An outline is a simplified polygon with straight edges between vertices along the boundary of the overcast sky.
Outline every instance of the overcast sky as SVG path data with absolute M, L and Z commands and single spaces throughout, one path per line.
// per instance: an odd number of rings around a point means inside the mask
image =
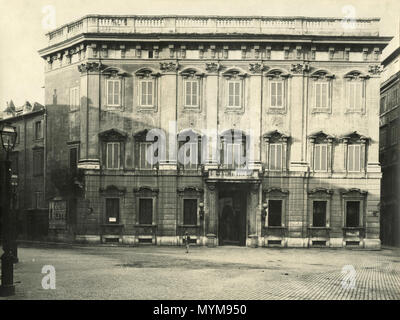
M 0 0 L 0 109 L 3 110 L 6 105 L 6 101 L 13 100 L 16 106 L 22 105 L 26 101 L 43 103 L 44 65 L 37 51 L 46 46 L 45 33 L 50 31 L 43 27 L 47 24 L 42 23 L 46 14 L 43 10 L 48 6 L 54 9 L 57 27 L 87 14 L 118 14 L 135 15 L 142 14 L 153 15 L 161 14 L 222 15 L 295 16 L 311 16 L 344 17 L 343 7 L 350 5 L 356 9 L 356 17 L 381 17 L 380 35 L 396 35 L 399 31 L 400 7 L 400 0 Z

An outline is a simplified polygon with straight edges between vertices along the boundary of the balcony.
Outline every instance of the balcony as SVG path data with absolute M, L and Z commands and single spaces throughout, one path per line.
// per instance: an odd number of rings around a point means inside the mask
M 270 17 L 206 16 L 121 16 L 89 15 L 70 23 L 62 26 L 53 31 L 47 33 L 48 42 L 49 46 L 62 42 L 84 33 L 137 34 L 241 34 L 268 35 L 302 35 L 357 36 L 379 36 L 379 18 L 356 19 L 348 24 L 344 23 L 342 18 L 288 17 Z

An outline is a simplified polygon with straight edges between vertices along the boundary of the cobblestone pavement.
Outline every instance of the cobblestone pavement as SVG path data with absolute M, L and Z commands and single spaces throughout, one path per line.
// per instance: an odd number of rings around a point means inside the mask
M 137 247 L 74 246 L 72 247 L 27 247 L 18 249 L 20 262 L 15 266 L 16 295 L 11 299 L 201 299 L 348 299 L 400 299 L 400 249 L 384 249 L 380 251 L 369 251 L 338 249 L 278 249 L 231 247 L 208 248 L 204 247 L 193 247 L 188 255 L 181 247 L 155 247 L 151 246 Z M 41 285 L 44 276 L 41 272 L 43 265 L 53 265 L 56 271 L 56 290 L 44 290 Z M 342 284 L 350 274 L 342 273 L 342 268 L 347 265 L 353 266 L 355 271 L 354 287 Z

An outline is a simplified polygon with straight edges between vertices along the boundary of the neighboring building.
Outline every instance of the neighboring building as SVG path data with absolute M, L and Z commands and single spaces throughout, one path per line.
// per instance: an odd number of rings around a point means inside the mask
M 382 168 L 383 176 L 382 181 L 381 212 L 381 240 L 384 245 L 400 246 L 400 223 L 399 200 L 399 176 L 400 172 L 399 167 L 400 161 L 399 157 L 400 135 L 399 121 L 400 101 L 400 41 L 398 36 L 392 40 L 389 52 L 382 62 L 384 70 L 382 77 L 381 92 L 380 123 L 380 161 Z
M 48 211 L 47 204 L 45 200 L 45 186 L 46 180 L 45 169 L 46 165 L 44 156 L 45 152 L 46 112 L 43 105 L 35 103 L 33 108 L 28 101 L 23 107 L 16 109 L 6 108 L 4 114 L 5 118 L 0 121 L 0 127 L 6 122 L 16 127 L 17 131 L 17 138 L 15 147 L 10 155 L 12 174 L 12 180 L 18 183 L 17 193 L 15 205 L 16 211 L 17 230 L 19 238 L 36 239 L 42 239 L 46 237 L 48 232 Z M 4 152 L 1 147 L 0 156 L 1 160 L 5 158 Z
M 39 52 L 46 62 L 45 83 L 45 101 L 48 117 L 47 135 L 58 141 L 47 142 L 46 160 L 55 162 L 47 170 L 68 166 L 75 177 L 76 190 L 68 195 L 59 192 L 68 202 L 68 214 L 64 220 L 65 205 L 52 206 L 52 217 L 60 217 L 50 233 L 52 237 L 97 242 L 119 242 L 129 244 L 181 244 L 185 230 L 196 243 L 302 247 L 316 246 L 380 248 L 379 209 L 381 170 L 379 162 L 379 117 L 380 54 L 391 38 L 378 36 L 378 19 L 359 19 L 347 23 L 335 18 L 268 17 L 114 16 L 90 15 L 63 26 L 47 34 L 48 46 Z M 149 162 L 150 146 L 156 139 L 148 137 L 154 127 L 163 130 L 168 141 L 165 148 L 152 154 L 160 160 L 155 164 Z M 46 200 L 55 197 L 54 184 L 46 184 Z M 175 159 L 183 155 L 191 161 L 183 164 Z M 198 150 L 207 151 L 201 164 L 197 161 L 204 153 Z M 50 119 L 51 112 L 55 113 L 54 122 Z M 178 157 L 174 145 L 179 148 Z

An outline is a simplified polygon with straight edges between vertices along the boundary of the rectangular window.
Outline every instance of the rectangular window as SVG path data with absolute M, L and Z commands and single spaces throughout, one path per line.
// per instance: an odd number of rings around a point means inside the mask
M 228 107 L 240 107 L 241 105 L 241 82 L 239 81 L 229 81 L 228 84 Z
M 242 143 L 226 143 L 226 148 L 224 158 L 224 164 L 229 168 L 235 168 L 240 167 L 245 165 L 245 163 L 241 163 L 242 160 L 244 156 L 244 150 Z
M 325 144 L 316 144 L 314 148 L 314 171 L 326 172 L 327 170 L 327 154 L 328 146 Z
M 107 169 L 119 169 L 120 167 L 120 143 L 118 142 L 109 142 L 111 143 L 107 143 L 106 157 L 107 161 Z
M 107 198 L 106 201 L 106 223 L 119 223 L 119 207 L 120 203 L 119 202 L 119 198 Z
M 154 92 L 154 84 L 153 80 L 141 80 L 140 83 L 140 105 L 142 106 L 149 107 L 154 105 L 154 98 L 153 100 Z
M 380 130 L 380 147 L 383 148 L 386 146 L 387 136 L 387 129 L 386 127 L 382 127 Z
M 197 169 L 199 162 L 200 164 L 199 158 L 198 147 L 198 143 L 196 142 L 186 142 L 180 147 L 184 149 L 183 150 L 184 158 L 181 160 L 186 161 L 187 161 L 187 163 L 183 163 L 185 169 Z
M 42 127 L 43 122 L 41 121 L 36 121 L 35 124 L 35 138 L 36 140 L 43 139 L 43 125 Z
M 197 199 L 184 199 L 184 210 L 183 221 L 184 225 L 197 225 Z
M 193 107 L 198 106 L 198 96 L 199 88 L 198 81 L 191 81 L 187 80 L 189 81 L 185 81 L 185 106 Z
M 282 200 L 269 200 L 268 203 L 268 226 L 281 226 L 282 224 Z
M 397 144 L 398 136 L 398 129 L 396 123 L 393 123 L 391 129 L 391 144 L 393 145 Z
M 70 96 L 69 98 L 70 110 L 73 111 L 77 110 L 79 108 L 80 104 L 79 87 L 75 87 L 70 89 Z
M 151 142 L 140 142 L 139 147 L 139 167 L 142 169 L 151 169 L 153 168 L 153 164 L 151 163 L 151 159 L 148 159 L 148 155 L 150 156 L 152 153 L 153 143 Z M 157 156 L 157 152 L 156 154 L 153 156 Z
M 271 90 L 271 99 L 270 106 L 273 108 L 282 108 L 283 106 L 283 81 L 273 81 L 270 86 Z
M 348 100 L 349 98 L 349 109 L 352 110 L 360 110 L 362 109 L 363 97 L 363 89 L 362 82 L 351 82 L 347 85 L 349 85 Z
M 325 227 L 326 225 L 326 217 L 327 205 L 327 201 L 313 201 L 313 227 Z
M 283 154 L 283 145 L 281 144 L 270 144 L 269 168 L 270 170 L 275 171 L 281 171 L 283 168 L 284 155 Z
M 42 207 L 43 197 L 43 192 L 39 191 L 35 191 L 37 192 L 34 192 L 33 197 L 34 198 L 33 201 L 34 208 L 40 208 Z
M 360 172 L 361 170 L 361 145 L 348 145 L 348 171 L 351 172 Z
M 43 150 L 34 150 L 33 153 L 33 175 L 35 176 L 39 176 L 43 175 L 44 161 L 43 154 Z
M 70 171 L 72 172 L 76 172 L 77 168 L 78 160 L 78 147 L 71 147 L 69 151 L 69 163 Z
M 107 105 L 110 106 L 120 106 L 120 102 L 121 90 L 120 80 L 107 80 Z
M 143 198 L 139 199 L 139 224 L 152 224 L 153 220 L 153 199 L 152 199 Z
M 315 83 L 315 107 L 318 108 L 328 108 L 328 83 L 325 82 Z
M 360 225 L 360 201 L 347 201 L 346 204 L 346 227 L 359 227 Z
M 380 103 L 380 112 L 382 113 L 386 111 L 386 96 L 385 96 L 381 98 Z

